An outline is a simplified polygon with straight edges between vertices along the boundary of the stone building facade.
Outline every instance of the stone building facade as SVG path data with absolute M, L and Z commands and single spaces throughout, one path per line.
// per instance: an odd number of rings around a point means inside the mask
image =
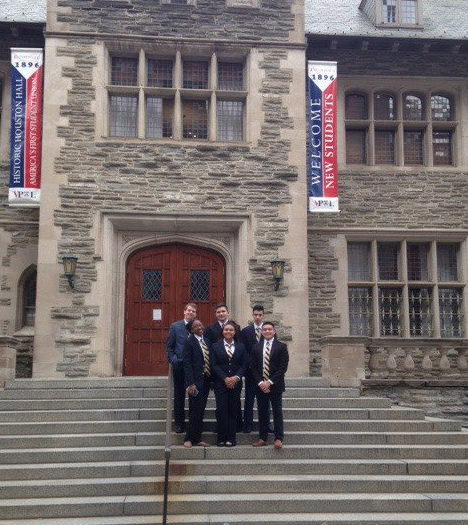
M 142 269 L 143 286 L 162 286 L 162 290 L 139 290 L 142 295 L 154 293 L 154 304 L 144 315 L 162 315 L 162 320 L 148 319 L 140 327 L 130 326 L 132 315 L 128 297 L 129 261 L 139 251 L 167 248 L 203 249 L 221 256 L 225 276 L 220 297 L 228 303 L 236 319 L 243 324 L 249 319 L 252 305 L 261 302 L 283 337 L 291 342 L 292 373 L 299 376 L 308 365 L 306 242 L 306 190 L 304 132 L 305 126 L 303 2 L 297 0 L 227 1 L 166 2 L 89 0 L 85 2 L 54 0 L 48 2 L 45 91 L 44 123 L 43 195 L 40 212 L 37 305 L 34 357 L 34 376 L 110 376 L 128 373 L 126 347 L 130 338 L 136 346 L 148 344 L 144 332 L 161 338 L 153 329 L 180 319 L 184 300 L 212 301 L 210 297 L 198 297 L 194 280 L 187 296 L 165 299 L 167 267 L 161 270 Z M 64 279 L 60 261 L 69 252 L 79 258 L 73 291 Z M 275 294 L 269 261 L 277 255 L 287 261 L 284 283 Z M 188 270 L 192 280 L 201 275 L 199 258 Z M 203 319 L 207 324 L 213 317 L 212 302 Z M 141 330 L 141 341 L 133 341 L 135 330 Z
M 2 333 L 12 335 L 18 324 L 14 299 L 23 271 L 36 262 L 34 248 L 38 236 L 38 281 L 33 373 L 37 377 L 108 376 L 138 373 L 127 367 L 128 348 L 135 343 L 134 356 L 159 344 L 170 323 L 180 317 L 183 302 L 195 297 L 204 321 L 210 322 L 215 299 L 226 300 L 239 323 L 247 323 L 252 305 L 261 302 L 291 348 L 291 375 L 319 375 L 330 367 L 330 347 L 339 354 L 345 382 L 451 377 L 453 381 L 466 373 L 465 341 L 468 316 L 466 251 L 467 89 L 468 38 L 458 20 L 467 19 L 462 0 L 450 0 L 448 8 L 433 0 L 324 0 L 320 2 L 293 0 L 158 0 L 48 0 L 47 12 L 42 201 L 37 235 L 37 210 L 2 209 L 8 220 L 23 219 L 10 235 L 2 225 L 3 264 L 11 264 L 2 274 Z M 338 142 L 340 214 L 306 214 L 306 59 L 338 62 Z M 69 253 L 79 258 L 73 288 L 63 276 L 62 257 Z M 275 292 L 269 262 L 277 256 L 286 261 L 284 281 Z M 19 264 L 12 260 L 20 243 L 31 255 Z
M 466 182 L 468 169 L 467 140 L 468 97 L 467 84 L 468 47 L 466 31 L 456 21 L 468 18 L 463 2 L 453 1 L 443 5 L 429 0 L 385 2 L 381 0 L 356 2 L 347 0 L 339 3 L 331 1 L 320 2 L 306 14 L 309 59 L 337 61 L 339 81 L 338 106 L 339 179 L 340 214 L 310 214 L 308 222 L 310 304 L 311 373 L 319 373 L 324 347 L 341 354 L 345 362 L 350 355 L 363 357 L 358 365 L 351 358 L 348 373 L 373 392 L 389 394 L 405 403 L 445 405 L 449 414 L 466 414 L 461 393 L 466 388 L 467 278 L 467 242 L 468 226 Z

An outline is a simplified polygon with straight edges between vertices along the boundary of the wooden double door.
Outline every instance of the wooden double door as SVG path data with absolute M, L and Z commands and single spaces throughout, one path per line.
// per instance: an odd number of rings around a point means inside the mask
M 183 309 L 186 303 L 191 302 L 197 304 L 197 316 L 206 324 L 214 322 L 214 305 L 225 300 L 225 262 L 221 255 L 211 250 L 183 244 L 168 244 L 141 249 L 130 256 L 127 262 L 126 275 L 124 375 L 144 376 L 158 376 L 167 374 L 168 368 L 165 343 L 170 325 L 183 317 Z

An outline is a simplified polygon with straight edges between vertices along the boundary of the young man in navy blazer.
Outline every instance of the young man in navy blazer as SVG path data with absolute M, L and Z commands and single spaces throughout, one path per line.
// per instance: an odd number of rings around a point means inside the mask
M 222 329 L 225 323 L 229 320 L 234 322 L 230 317 L 229 310 L 226 304 L 220 303 L 215 306 L 215 314 L 217 321 L 211 325 L 207 327 L 204 334 L 213 344 L 219 341 L 222 337 Z M 240 333 L 240 328 L 235 322 L 237 333 Z
M 207 447 L 210 445 L 201 440 L 203 428 L 203 419 L 210 388 L 212 381 L 212 372 L 209 356 L 211 344 L 207 339 L 203 337 L 204 327 L 200 320 L 194 319 L 190 324 L 191 335 L 185 340 L 183 355 L 183 363 L 184 369 L 186 390 L 189 397 L 189 420 L 183 446 L 190 449 L 193 445 Z
M 183 433 L 185 429 L 185 384 L 183 362 L 183 351 L 185 342 L 190 334 L 187 329 L 187 324 L 196 317 L 196 305 L 193 303 L 187 303 L 184 308 L 184 318 L 172 324 L 170 327 L 166 343 L 168 361 L 172 364 L 174 391 L 174 420 L 176 433 Z
M 253 308 L 252 314 L 253 316 L 253 323 L 242 329 L 241 334 L 241 340 L 244 344 L 248 353 L 250 360 L 250 355 L 253 347 L 260 342 L 263 341 L 262 329 L 264 314 L 264 306 L 256 304 Z M 244 408 L 243 421 L 243 429 L 244 433 L 250 433 L 253 429 L 253 410 L 257 385 L 253 378 L 249 366 L 245 374 Z
M 284 436 L 282 405 L 282 395 L 285 390 L 285 382 L 284 378 L 288 367 L 289 357 L 287 345 L 275 339 L 275 328 L 272 322 L 264 322 L 262 329 L 263 340 L 253 347 L 250 359 L 250 367 L 252 375 L 257 385 L 256 391 L 259 420 L 259 440 L 253 443 L 254 447 L 266 446 L 268 437 L 268 403 L 270 402 L 272 407 L 274 426 L 274 445 L 275 449 L 281 449 Z

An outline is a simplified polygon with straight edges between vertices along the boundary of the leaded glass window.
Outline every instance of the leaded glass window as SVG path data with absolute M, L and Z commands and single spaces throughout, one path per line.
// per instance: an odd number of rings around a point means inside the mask
M 419 242 L 379 242 L 375 241 L 369 242 L 348 242 L 348 302 L 350 335 L 392 337 L 464 337 L 464 291 L 465 283 L 460 280 L 459 260 L 461 247 L 461 243 Z M 403 253 L 406 253 L 406 265 L 401 259 Z M 433 319 L 438 311 L 438 319 Z
M 138 77 L 138 58 L 116 57 L 112 57 L 111 62 L 111 85 L 130 86 L 136 86 Z
M 195 301 L 210 301 L 210 272 L 207 270 L 192 270 L 190 273 L 190 300 Z
M 229 62 L 220 62 L 218 65 L 218 89 L 223 90 L 240 91 L 244 89 L 243 80 L 243 64 L 239 63 Z
M 208 101 L 199 101 L 183 100 L 183 138 L 190 139 L 208 139 Z
M 398 288 L 380 288 L 379 293 L 380 321 L 380 327 L 381 336 L 401 336 L 401 305 L 402 291 Z
M 366 281 L 370 280 L 370 243 L 350 242 L 348 245 L 348 281 Z
M 156 87 L 171 88 L 173 85 L 173 61 L 169 60 L 149 59 L 147 65 L 147 78 L 148 86 L 152 87 Z
M 350 94 L 346 96 L 345 103 L 345 118 L 348 120 L 364 120 L 368 118 L 367 100 L 365 95 L 357 94 Z
M 110 116 L 109 131 L 111 136 L 118 137 L 137 137 L 137 113 L 138 101 L 136 96 L 118 95 L 110 95 Z
M 458 252 L 459 248 L 458 244 L 437 244 L 437 254 L 438 276 L 439 281 L 444 282 L 454 282 L 458 281 Z
M 375 130 L 375 163 L 385 165 L 391 165 L 395 164 L 395 135 L 394 131 L 388 130 L 379 131 Z
M 162 270 L 143 270 L 142 275 L 142 300 L 147 301 L 161 301 L 162 285 Z
M 348 292 L 349 313 L 350 335 L 361 336 L 367 336 L 371 335 L 372 311 L 372 289 L 367 287 L 349 287 Z
M 439 291 L 439 305 L 440 317 L 441 337 L 446 338 L 463 337 L 462 324 L 463 313 L 462 306 L 463 297 L 462 294 L 462 290 L 457 288 L 441 288 Z
M 241 141 L 243 136 L 243 102 L 237 101 L 226 101 L 222 100 L 217 102 L 218 110 L 217 114 L 218 116 L 218 140 L 227 141 Z
M 185 61 L 183 65 L 183 87 L 189 89 L 208 89 L 208 66 L 207 62 L 199 61 Z
M 349 164 L 367 164 L 366 143 L 366 130 L 360 130 L 350 129 L 346 131 L 346 162 Z
M 374 120 L 394 120 L 396 116 L 395 107 L 395 101 L 394 97 L 388 94 L 382 93 L 376 93 L 374 96 Z
M 410 337 L 432 337 L 431 297 L 431 290 L 426 288 L 410 288 L 408 292 L 409 308 L 410 332 Z
M 429 247 L 427 244 L 415 243 L 408 243 L 407 248 L 407 262 L 408 280 L 413 281 L 428 281 L 428 253 Z
M 394 280 L 398 280 L 399 276 L 399 243 L 378 243 L 378 261 L 379 279 L 387 281 Z

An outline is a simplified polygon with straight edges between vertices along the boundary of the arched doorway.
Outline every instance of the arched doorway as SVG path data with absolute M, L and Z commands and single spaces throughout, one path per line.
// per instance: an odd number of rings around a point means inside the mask
M 168 244 L 144 248 L 132 254 L 127 261 L 126 272 L 125 325 L 124 358 L 124 375 L 166 375 L 168 369 L 165 342 L 170 325 L 182 317 L 184 305 L 188 302 L 197 303 L 197 314 L 205 324 L 213 322 L 213 308 L 215 304 L 225 300 L 225 262 L 222 256 L 212 250 L 181 244 Z

